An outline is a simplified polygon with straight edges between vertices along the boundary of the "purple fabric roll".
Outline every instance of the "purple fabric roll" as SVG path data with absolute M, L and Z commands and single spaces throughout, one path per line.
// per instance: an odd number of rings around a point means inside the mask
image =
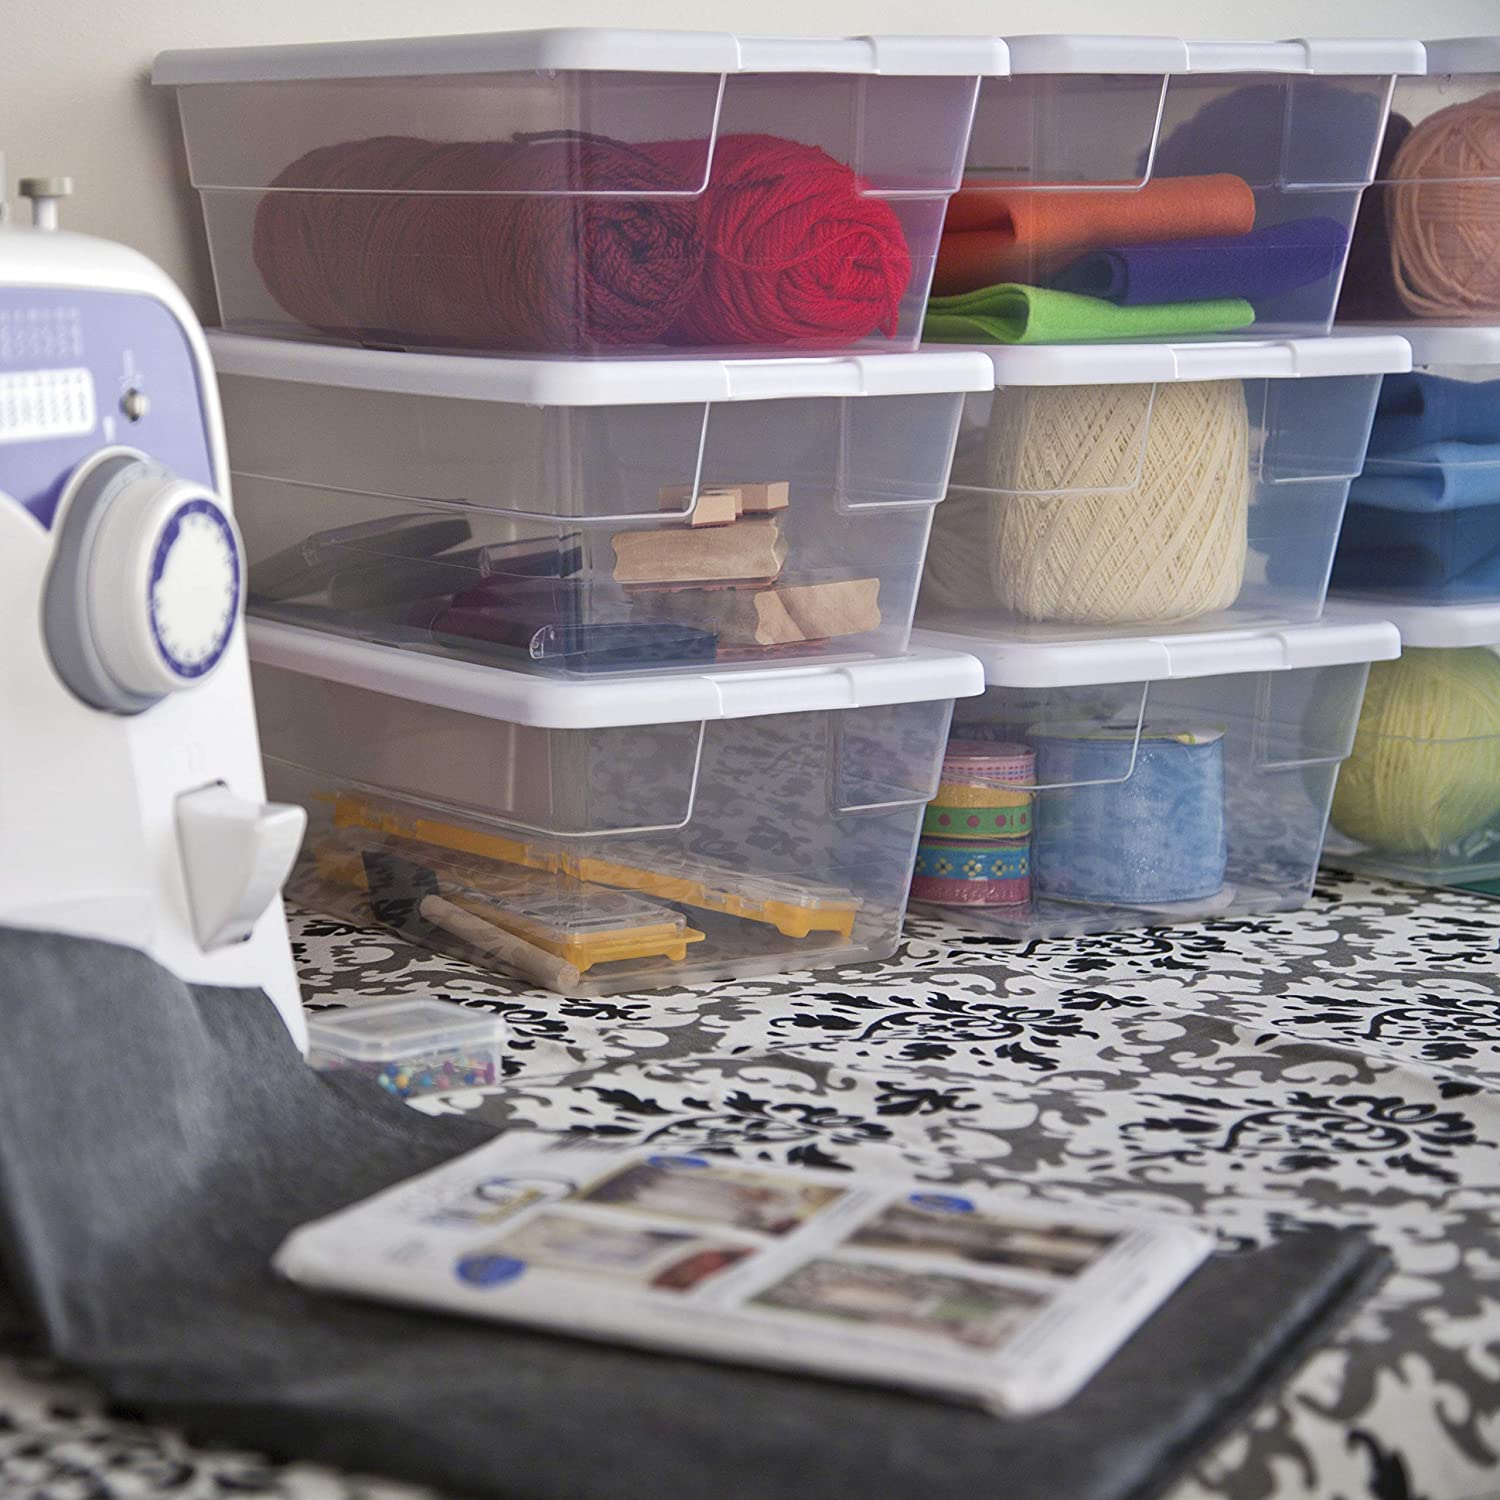
M 1233 297 L 1259 302 L 1336 275 L 1348 239 L 1342 227 L 1332 219 L 1313 217 L 1255 230 L 1243 236 L 1190 239 L 1092 250 L 1071 263 L 1051 281 L 1054 289 L 1101 298 L 1123 305 L 1143 305 Z
M 1387 219 L 1390 169 L 1396 155 L 1413 127 L 1405 117 L 1392 113 L 1388 120 L 1373 185 L 1365 190 L 1357 216 L 1336 317 L 1337 321 L 1378 321 L 1406 318 L 1406 310 L 1397 291 L 1391 263 L 1391 249 Z

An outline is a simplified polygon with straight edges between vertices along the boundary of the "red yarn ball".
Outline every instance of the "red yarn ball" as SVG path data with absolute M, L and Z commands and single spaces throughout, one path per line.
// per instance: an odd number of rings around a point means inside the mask
M 717 143 L 703 206 L 703 230 L 707 255 L 702 279 L 666 338 L 674 344 L 847 345 L 878 330 L 889 338 L 897 331 L 901 302 L 911 278 L 911 257 L 899 219 L 887 202 L 869 195 L 857 173 L 822 149 L 762 133 L 724 136 Z M 651 148 L 655 158 L 686 176 L 703 151 L 701 141 L 663 142 Z

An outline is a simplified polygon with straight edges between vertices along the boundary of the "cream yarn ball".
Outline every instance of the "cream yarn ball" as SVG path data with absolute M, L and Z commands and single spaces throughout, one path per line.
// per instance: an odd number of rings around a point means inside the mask
M 1394 852 L 1437 851 L 1486 825 L 1500 813 L 1500 657 L 1487 647 L 1449 649 L 1407 649 L 1398 660 L 1372 663 L 1351 755 L 1340 768 L 1330 818 L 1340 832 L 1364 844 Z
M 994 603 L 1028 620 L 1107 625 L 1188 620 L 1233 605 L 1244 582 L 1250 489 L 1248 414 L 1240 381 L 1008 388 L 995 392 L 988 435 L 986 493 L 953 492 L 937 509 L 923 588 L 927 602 L 961 610 Z

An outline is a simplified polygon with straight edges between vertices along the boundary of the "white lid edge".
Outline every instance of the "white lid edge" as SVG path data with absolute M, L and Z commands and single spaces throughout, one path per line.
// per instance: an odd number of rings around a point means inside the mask
M 1404 604 L 1340 596 L 1328 606 L 1342 618 L 1365 620 L 1374 619 L 1390 622 L 1399 633 L 1403 646 L 1422 648 L 1500 647 L 1500 602 L 1469 604 Z
M 1427 61 L 1422 43 L 1412 39 L 1302 38 L 1277 41 L 1197 41 L 1165 36 L 1129 36 L 1044 34 L 1006 37 L 1011 74 L 1199 74 L 1272 73 L 1335 76 L 1421 74 Z
M 756 37 L 724 32 L 632 28 L 579 27 L 476 33 L 463 35 L 252 47 L 167 50 L 156 56 L 151 75 L 153 84 L 169 86 L 552 71 L 731 74 L 740 73 L 816 73 L 945 76 L 1005 75 L 1009 59 L 1003 40 L 988 36 L 867 35 L 842 37 Z
M 1432 76 L 1500 73 L 1500 35 L 1477 36 L 1427 39 L 1424 44 L 1425 73 Z
M 566 680 L 326 634 L 276 622 L 249 620 L 247 632 L 251 661 L 437 707 L 537 728 L 588 729 L 740 718 L 777 713 L 836 710 L 973 697 L 984 690 L 984 672 L 971 654 L 918 648 L 902 657 L 805 664 L 787 663 L 764 669 L 614 674 L 591 681 Z
M 1443 366 L 1486 368 L 1500 368 L 1500 325 L 1429 325 L 1414 324 L 1401 326 L 1400 333 L 1411 347 L 1413 368 L 1420 369 Z
M 1386 332 L 1352 336 L 1210 342 L 1006 346 L 970 346 L 970 352 L 982 354 L 992 366 L 994 386 L 1049 386 L 1219 380 L 1237 378 L 1311 378 L 1407 372 L 1412 366 L 1411 348 L 1405 335 Z
M 1336 665 L 1390 659 L 1400 654 L 1400 637 L 1394 626 L 1379 618 L 1326 619 L 1317 622 L 1271 629 L 1238 629 L 1192 634 L 1107 638 L 1079 641 L 1045 642 L 920 629 L 913 632 L 913 642 L 923 647 L 972 652 L 981 661 L 989 687 L 1039 688 L 1196 678 Z
M 584 360 L 498 357 L 375 350 L 210 331 L 209 345 L 218 374 L 340 386 L 344 388 L 545 406 L 619 406 L 818 397 L 849 397 L 982 391 L 994 386 L 990 364 L 979 352 L 939 346 L 917 352 L 760 360 L 660 359 Z

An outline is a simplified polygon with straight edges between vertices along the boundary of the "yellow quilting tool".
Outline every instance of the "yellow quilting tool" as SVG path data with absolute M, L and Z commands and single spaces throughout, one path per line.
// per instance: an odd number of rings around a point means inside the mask
M 823 931 L 850 940 L 860 901 L 849 892 L 780 876 L 759 875 L 694 855 L 624 844 L 608 854 L 576 853 L 407 813 L 346 792 L 335 799 L 334 826 L 364 828 L 459 852 L 634 892 L 767 925 L 795 940 Z
M 441 880 L 444 899 L 566 961 L 583 974 L 596 964 L 655 958 L 681 962 L 690 945 L 703 940 L 704 934 L 688 926 L 677 911 L 619 892 L 542 872 L 498 872 L 491 861 L 441 854 L 431 845 L 416 847 L 414 842 L 387 833 L 386 840 L 394 852 L 421 862 Z M 367 885 L 362 855 L 368 841 L 337 834 L 312 846 L 313 867 L 324 880 L 351 890 L 365 890 Z

